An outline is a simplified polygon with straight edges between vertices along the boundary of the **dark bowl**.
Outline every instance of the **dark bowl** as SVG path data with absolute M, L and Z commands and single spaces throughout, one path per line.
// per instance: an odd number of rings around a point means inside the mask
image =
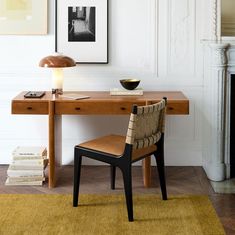
M 133 90 L 139 85 L 140 81 L 141 80 L 133 79 L 124 79 L 120 80 L 121 85 L 126 89 L 129 90 Z

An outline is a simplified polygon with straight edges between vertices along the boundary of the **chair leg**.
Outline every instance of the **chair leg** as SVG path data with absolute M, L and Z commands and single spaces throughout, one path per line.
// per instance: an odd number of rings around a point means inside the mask
M 111 189 L 114 190 L 115 189 L 115 185 L 116 171 L 116 166 L 112 166 L 112 164 L 110 169 L 111 177 Z
M 156 155 L 154 154 L 156 160 L 158 171 L 160 183 L 161 190 L 162 194 L 162 198 L 163 200 L 167 200 L 167 193 L 166 186 L 165 173 L 164 156 L 165 155 L 161 154 Z
M 122 171 L 124 183 L 124 187 L 125 191 L 126 202 L 128 214 L 128 219 L 131 223 L 134 219 L 133 218 L 133 207 L 132 190 L 132 181 L 131 166 L 127 167 L 124 167 L 121 169 Z
M 82 157 L 79 153 L 79 149 L 78 151 L 75 147 L 74 154 L 74 181 L 73 198 L 73 207 L 77 207 L 78 205 L 79 190 L 80 182 L 81 167 Z

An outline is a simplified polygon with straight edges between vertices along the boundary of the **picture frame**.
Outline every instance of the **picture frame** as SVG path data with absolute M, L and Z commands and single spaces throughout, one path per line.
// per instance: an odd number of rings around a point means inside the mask
M 70 57 L 74 59 L 76 63 L 83 64 L 108 64 L 108 0 L 55 0 L 55 52 L 61 53 Z
M 0 35 L 43 35 L 47 34 L 47 15 L 48 1 L 46 0 L 0 0 Z

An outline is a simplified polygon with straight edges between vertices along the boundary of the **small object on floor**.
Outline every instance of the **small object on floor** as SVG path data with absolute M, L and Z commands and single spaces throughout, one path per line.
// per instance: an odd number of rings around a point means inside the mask
M 13 151 L 12 156 L 13 159 L 12 162 L 9 166 L 7 172 L 7 179 L 5 183 L 5 185 L 9 186 L 18 185 L 42 185 L 45 180 L 44 170 L 46 167 L 48 163 L 47 155 L 47 151 L 46 147 L 36 146 L 19 146 Z

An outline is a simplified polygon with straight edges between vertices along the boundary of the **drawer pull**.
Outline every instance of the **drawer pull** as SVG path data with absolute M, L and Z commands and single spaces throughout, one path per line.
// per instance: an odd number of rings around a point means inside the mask
M 74 109 L 78 111 L 82 109 L 80 107 L 76 107 L 76 108 Z
M 121 110 L 126 110 L 126 108 L 125 107 L 121 107 Z
M 34 108 L 30 107 L 27 107 L 27 110 L 32 110 Z
M 168 110 L 174 110 L 174 108 L 172 107 L 168 107 Z

